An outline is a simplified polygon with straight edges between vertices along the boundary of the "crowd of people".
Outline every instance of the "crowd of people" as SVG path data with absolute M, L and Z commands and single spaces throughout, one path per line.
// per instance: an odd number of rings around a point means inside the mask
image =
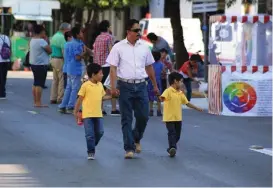
M 182 83 L 183 81 L 188 91 L 190 79 L 195 79 L 193 75 L 196 72 L 197 60 L 194 55 L 181 67 L 182 73 L 173 70 L 172 65 L 168 56 L 172 54 L 167 42 L 162 38 L 150 33 L 148 37 L 154 45 L 152 52 L 149 48 L 140 38 L 140 33 L 141 29 L 138 21 L 134 19 L 130 19 L 126 26 L 126 38 L 120 41 L 115 41 L 112 35 L 110 22 L 106 20 L 102 21 L 99 26 L 100 32 L 95 41 L 92 50 L 84 44 L 82 28 L 78 27 L 71 28 L 71 24 L 65 23 L 60 24 L 59 30 L 52 38 L 50 42 L 46 40 L 46 33 L 43 25 L 36 25 L 34 28 L 34 35 L 31 40 L 29 46 L 29 61 L 34 78 L 32 90 L 33 95 L 34 107 L 48 107 L 41 101 L 42 91 L 45 84 L 47 69 L 50 62 L 53 70 L 53 78 L 51 89 L 50 100 L 51 104 L 58 104 L 58 112 L 68 114 L 74 114 L 77 121 L 82 117 L 85 130 L 87 147 L 88 159 L 95 159 L 95 148 L 104 134 L 102 117 L 107 114 L 103 107 L 103 100 L 111 100 L 112 107 L 111 111 L 111 115 L 121 115 L 121 121 L 125 154 L 125 158 L 133 158 L 135 152 L 140 154 L 141 150 L 141 140 L 144 134 L 148 122 L 149 116 L 154 116 L 153 105 L 157 101 L 157 116 L 162 116 L 168 131 L 168 138 L 169 146 L 167 151 L 171 157 L 175 156 L 177 147 L 176 144 L 179 140 L 181 131 L 182 121 L 181 105 L 183 104 L 199 111 L 203 110 L 190 103 L 190 97 L 187 92 L 187 98 L 182 90 Z M 6 71 L 5 67 L 8 60 L 6 62 L 1 51 L 0 68 L 1 72 L 0 86 L 1 84 L 0 97 L 5 98 L 5 93 Z M 93 55 L 93 63 L 85 63 L 85 57 Z M 110 89 L 103 84 L 108 78 L 110 81 Z M 135 124 L 134 128 L 132 127 L 133 119 L 133 113 L 135 118 Z M 5 42 L 0 40 L 0 44 L 4 46 Z M 161 102 L 163 102 L 163 114 L 161 107 Z M 119 110 L 117 107 L 117 98 L 119 103 Z M 11 42 L 6 44 L 11 46 Z M 79 118 L 79 111 L 81 115 Z

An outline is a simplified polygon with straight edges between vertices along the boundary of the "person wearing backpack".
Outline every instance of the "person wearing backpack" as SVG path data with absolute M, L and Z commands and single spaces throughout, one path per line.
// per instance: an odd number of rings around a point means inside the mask
M 6 87 L 7 73 L 11 63 L 11 42 L 8 36 L 4 35 L 5 34 L 0 34 L 0 99 L 6 99 Z

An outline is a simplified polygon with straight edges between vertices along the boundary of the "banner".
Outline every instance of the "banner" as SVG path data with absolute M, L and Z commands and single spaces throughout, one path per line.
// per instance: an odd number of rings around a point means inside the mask
M 271 67 L 255 66 L 245 66 L 241 67 L 231 66 L 226 68 L 222 73 L 222 103 L 223 108 L 222 115 L 235 116 L 272 116 L 272 74 Z

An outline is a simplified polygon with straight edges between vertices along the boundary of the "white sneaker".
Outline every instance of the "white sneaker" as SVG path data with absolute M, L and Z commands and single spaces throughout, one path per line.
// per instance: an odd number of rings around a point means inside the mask
M 4 97 L 0 97 L 0 100 L 6 100 L 8 98 Z
M 88 155 L 87 159 L 90 160 L 95 160 L 95 154 L 92 153 L 88 153 Z

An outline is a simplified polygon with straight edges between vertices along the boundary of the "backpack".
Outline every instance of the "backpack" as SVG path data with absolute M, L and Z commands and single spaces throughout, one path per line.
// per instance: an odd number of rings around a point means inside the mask
M 3 42 L 2 47 L 0 53 L 2 59 L 5 60 L 10 59 L 11 55 L 11 49 L 9 45 L 5 42 L 5 37 L 4 35 L 4 39 L 1 37 L 0 37 Z

